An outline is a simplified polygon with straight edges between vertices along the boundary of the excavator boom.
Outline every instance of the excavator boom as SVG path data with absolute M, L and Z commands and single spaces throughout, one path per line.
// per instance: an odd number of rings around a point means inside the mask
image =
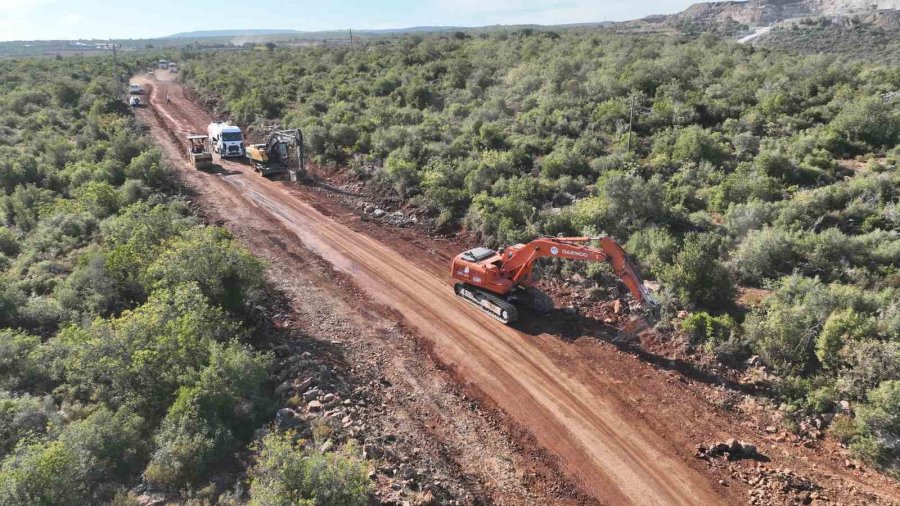
M 549 298 L 534 287 L 533 268 L 538 260 L 546 257 L 609 263 L 635 299 L 645 306 L 653 307 L 657 304 L 644 285 L 639 272 L 619 244 L 609 237 L 569 237 L 553 238 L 546 237 L 536 239 L 526 244 L 516 244 L 498 252 L 485 248 L 476 248 L 462 253 L 454 259 L 451 271 L 452 277 L 460 282 L 455 289 L 457 294 L 478 306 L 492 316 L 506 323 L 514 320 L 517 312 L 512 302 L 522 301 L 542 309 L 552 308 L 552 302 L 548 303 Z

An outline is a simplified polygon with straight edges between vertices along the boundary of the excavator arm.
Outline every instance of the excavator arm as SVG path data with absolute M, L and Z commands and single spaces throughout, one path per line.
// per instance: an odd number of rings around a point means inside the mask
M 515 283 L 528 286 L 532 283 L 532 273 L 535 262 L 540 258 L 549 257 L 598 262 L 608 262 L 617 275 L 628 288 L 634 298 L 642 304 L 652 307 L 657 304 L 646 288 L 638 271 L 619 244 L 609 237 L 592 238 L 588 237 L 565 237 L 563 238 L 539 238 L 527 244 L 511 246 L 505 249 L 502 255 L 501 271 Z

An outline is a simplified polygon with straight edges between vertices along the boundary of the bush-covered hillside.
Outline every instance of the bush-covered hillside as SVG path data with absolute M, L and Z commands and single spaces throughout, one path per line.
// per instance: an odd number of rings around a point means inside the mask
M 107 59 L 89 59 L 0 61 L 0 392 L 0 505 L 99 504 L 117 497 L 120 504 L 132 503 L 125 491 L 142 481 L 152 490 L 173 491 L 204 488 L 214 474 L 241 468 L 236 455 L 272 414 L 271 354 L 259 351 L 253 307 L 264 302 L 263 265 L 235 244 L 224 229 L 202 226 L 181 200 L 166 195 L 171 183 L 159 151 L 148 144 L 124 104 L 120 84 L 109 76 L 118 74 Z M 268 475 L 252 492 L 277 498 L 286 485 Z M 274 451 L 298 461 L 299 469 L 312 458 L 288 441 Z M 365 477 L 351 456 L 350 465 L 333 473 Z M 313 498 L 318 481 L 295 493 L 294 498 Z
M 768 33 L 755 40 L 753 45 L 775 48 L 782 48 L 806 54 L 817 54 L 822 53 L 839 54 L 856 59 L 894 65 L 900 64 L 900 16 L 896 16 L 893 21 L 885 20 L 881 23 L 857 19 L 844 20 L 839 24 L 827 18 L 812 18 L 784 26 L 777 26 Z
M 624 243 L 649 275 L 661 281 L 666 309 L 682 306 L 696 310 L 681 330 L 691 335 L 693 343 L 727 362 L 757 354 L 781 379 L 776 388 L 791 416 L 836 412 L 839 400 L 850 401 L 857 416 L 840 418 L 839 433 L 865 458 L 897 469 L 900 431 L 900 226 L 897 161 L 900 136 L 900 69 L 823 56 L 797 56 L 729 43 L 708 35 L 690 41 L 661 37 L 618 36 L 601 31 L 523 32 L 374 41 L 356 50 L 317 48 L 254 53 L 251 59 L 235 53 L 198 55 L 184 64 L 184 76 L 201 96 L 242 125 L 279 123 L 304 129 L 309 151 L 319 163 L 346 168 L 434 217 L 437 227 L 475 231 L 490 245 L 526 240 L 540 234 L 609 233 Z M 768 288 L 772 293 L 746 316 L 732 306 L 740 286 Z

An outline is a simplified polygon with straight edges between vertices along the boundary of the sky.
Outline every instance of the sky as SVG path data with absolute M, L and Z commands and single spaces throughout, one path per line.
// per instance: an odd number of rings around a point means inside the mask
M 499 24 L 559 24 L 637 19 L 650 14 L 667 14 L 677 12 L 700 0 L 372 0 L 317 1 L 301 0 L 155 0 L 151 1 L 117 0 L 0 0 L 0 40 L 155 38 L 188 31 L 238 29 L 288 29 L 306 31 L 342 29 L 378 29 L 420 26 L 479 26 Z

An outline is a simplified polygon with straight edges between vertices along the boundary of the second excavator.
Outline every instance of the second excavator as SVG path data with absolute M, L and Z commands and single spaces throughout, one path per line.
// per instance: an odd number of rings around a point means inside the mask
M 534 287 L 533 267 L 540 258 L 546 257 L 609 263 L 635 299 L 643 305 L 651 308 L 656 306 L 656 302 L 644 284 L 638 271 L 619 244 L 609 237 L 563 237 L 555 238 L 545 237 L 536 239 L 528 243 L 509 246 L 500 251 L 482 247 L 471 249 L 456 256 L 452 262 L 451 275 L 457 282 L 454 288 L 456 294 L 479 308 L 490 316 L 504 323 L 511 323 L 518 318 L 517 304 L 527 306 L 535 312 L 543 313 L 553 309 L 553 303 L 549 296 Z
M 283 173 L 290 173 L 292 181 L 305 176 L 304 143 L 301 131 L 296 129 L 290 130 L 279 130 L 275 128 L 267 137 L 265 143 L 251 144 L 246 148 L 246 156 L 256 171 L 265 177 Z

